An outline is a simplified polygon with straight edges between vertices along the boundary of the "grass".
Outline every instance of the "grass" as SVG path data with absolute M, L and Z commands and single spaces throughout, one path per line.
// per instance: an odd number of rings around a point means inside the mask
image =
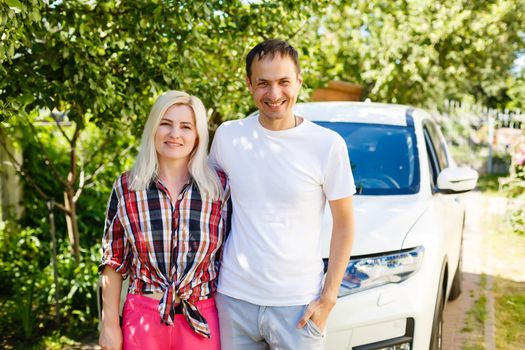
M 483 221 L 483 226 L 487 230 L 484 240 L 484 253 L 490 263 L 490 272 L 493 277 L 494 314 L 495 340 L 497 350 L 520 350 L 525 349 L 525 271 L 525 236 L 514 233 L 509 225 L 505 222 L 504 201 L 493 197 L 497 192 L 498 176 L 482 176 L 479 183 L 480 191 L 490 195 L 490 199 L 485 199 L 487 206 Z M 488 317 L 487 302 L 488 293 L 487 288 L 487 275 L 481 274 L 479 282 L 479 289 L 472 292 L 471 297 L 474 302 L 467 315 L 463 331 L 470 334 L 468 340 L 462 350 L 480 350 L 485 348 L 484 339 L 485 323 Z
M 472 307 L 467 313 L 464 326 L 462 330 L 464 332 L 470 333 L 468 341 L 463 345 L 462 350 L 484 350 L 484 323 L 487 317 L 486 302 L 487 304 L 486 292 L 482 284 L 486 286 L 486 282 L 482 282 L 484 278 L 486 281 L 486 276 L 482 275 L 480 279 L 480 288 L 477 292 L 471 291 L 471 297 L 477 297 Z
M 491 245 L 494 263 L 492 267 L 495 276 L 494 283 L 496 342 L 497 349 L 512 350 L 525 349 L 525 273 L 523 269 L 525 265 L 525 236 L 514 233 L 508 225 L 504 224 L 492 232 L 491 239 Z
M 469 345 L 464 345 L 462 348 L 462 350 L 485 350 L 485 347 L 482 345 L 477 344 L 473 345 L 467 344 Z
M 486 309 L 487 299 L 485 294 L 483 294 L 476 300 L 473 307 L 470 311 L 471 314 L 475 321 L 478 325 L 483 325 L 487 318 L 487 314 L 488 314 Z
M 523 268 L 525 264 L 525 236 L 516 234 L 504 220 L 503 215 L 490 215 L 488 219 L 489 222 L 487 226 L 490 230 L 490 234 L 487 238 L 492 256 L 491 267 L 494 278 L 495 328 L 496 349 L 509 350 L 525 349 L 525 273 Z
M 485 274 L 481 274 L 479 282 L 479 287 L 478 293 L 471 291 L 470 297 L 476 299 L 472 307 L 467 314 L 467 321 L 463 329 L 464 332 L 472 332 L 475 330 L 483 332 L 483 326 L 487 317 L 486 302 L 487 304 L 486 292 L 487 278 Z M 480 295 L 476 298 L 476 294 Z
M 483 174 L 479 176 L 478 181 L 476 187 L 476 189 L 485 194 L 500 194 L 499 189 L 499 180 L 500 178 L 505 176 L 506 175 L 494 174 Z
M 499 225 L 494 226 L 490 238 L 489 242 L 492 252 L 493 257 L 491 266 L 493 274 L 500 277 L 508 280 L 521 281 L 525 281 L 525 235 L 515 233 L 509 225 L 503 222 L 503 217 L 498 220 Z
M 26 336 L 21 326 L 20 316 L 15 316 L 19 314 L 20 306 L 17 302 L 0 295 L 0 334 L 0 349 L 11 350 L 41 350 L 80 349 L 83 343 L 96 343 L 98 335 L 96 330 L 72 329 L 69 333 L 58 330 L 55 324 L 51 322 L 45 322 L 50 317 L 45 317 L 41 314 L 35 315 L 35 324 L 30 337 Z M 66 326 L 67 320 L 63 320 L 63 325 Z
M 497 349 L 507 350 L 516 350 L 525 348 L 525 282 L 516 282 L 501 278 L 496 278 L 495 283 L 496 331 L 496 345 Z

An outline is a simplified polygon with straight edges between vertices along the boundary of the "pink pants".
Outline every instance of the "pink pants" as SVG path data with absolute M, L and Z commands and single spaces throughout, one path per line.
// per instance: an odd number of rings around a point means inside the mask
M 158 300 L 140 295 L 128 294 L 124 305 L 122 330 L 123 334 L 123 350 L 142 350 L 146 349 L 151 350 L 161 349 L 178 350 L 220 350 L 220 339 L 218 315 L 214 299 L 210 299 L 196 302 L 195 305 L 207 321 L 211 332 L 211 338 L 208 339 L 196 333 L 191 329 L 183 315 L 179 314 L 175 315 L 174 325 L 170 326 L 161 323 L 160 315 L 158 309 Z

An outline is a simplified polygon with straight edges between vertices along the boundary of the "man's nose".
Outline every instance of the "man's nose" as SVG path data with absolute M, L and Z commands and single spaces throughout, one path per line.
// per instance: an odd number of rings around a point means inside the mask
M 273 102 L 281 97 L 281 89 L 279 85 L 271 85 L 268 94 L 268 96 Z

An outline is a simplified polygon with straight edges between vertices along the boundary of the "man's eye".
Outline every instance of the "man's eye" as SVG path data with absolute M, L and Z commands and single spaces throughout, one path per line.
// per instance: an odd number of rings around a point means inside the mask
M 265 82 L 259 82 L 257 85 L 262 87 L 267 85 L 267 83 Z

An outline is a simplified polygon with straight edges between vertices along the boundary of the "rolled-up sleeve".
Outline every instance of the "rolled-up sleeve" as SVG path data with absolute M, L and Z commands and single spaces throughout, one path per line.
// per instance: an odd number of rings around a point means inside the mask
M 125 236 L 125 231 L 118 216 L 119 204 L 119 193 L 121 193 L 120 183 L 119 178 L 114 185 L 107 206 L 104 232 L 102 240 L 102 258 L 99 267 L 99 273 L 102 273 L 103 269 L 108 266 L 121 274 L 125 277 L 128 273 L 131 262 L 131 252 L 128 241 Z

